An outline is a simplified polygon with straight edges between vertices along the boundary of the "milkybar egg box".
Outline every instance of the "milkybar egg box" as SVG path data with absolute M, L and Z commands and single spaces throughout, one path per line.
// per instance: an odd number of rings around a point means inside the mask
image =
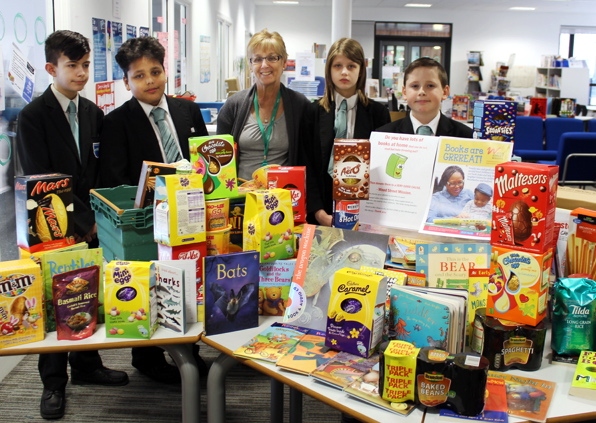
M 512 248 L 538 254 L 543 253 L 554 247 L 555 238 L 554 234 L 557 190 L 558 184 L 558 166 L 517 162 L 507 162 L 495 166 L 491 241 L 492 245 Z
M 73 187 L 71 175 L 54 173 L 50 174 L 15 176 L 15 204 L 17 243 L 20 248 L 29 252 L 45 251 L 64 247 L 75 243 L 74 237 L 73 202 Z
M 193 244 L 206 241 L 206 207 L 202 177 L 197 174 L 175 174 L 171 175 L 156 175 L 154 201 L 154 241 L 170 246 Z
M 16 260 L 0 262 L 0 348 L 14 346 L 44 340 L 44 322 L 42 286 L 41 268 L 32 260 L 28 258 Z
M 290 191 L 292 204 L 294 224 L 306 223 L 306 166 L 278 166 L 267 170 L 267 188 L 282 188 Z
M 369 140 L 363 139 L 335 139 L 333 150 L 333 171 L 332 175 L 333 183 L 333 200 L 365 200 L 369 198 L 370 171 L 370 153 L 371 149 Z
M 202 176 L 203 184 L 205 192 L 205 198 L 208 200 L 233 197 L 238 197 L 238 186 L 236 166 L 236 154 L 233 137 L 230 135 L 212 135 L 214 136 L 193 137 L 189 138 L 190 159 L 193 172 Z
M 383 276 L 370 272 L 349 268 L 341 268 L 334 274 L 327 314 L 327 321 L 325 345 L 332 349 L 350 353 L 367 358 L 371 356 L 381 341 L 384 325 L 387 279 Z
M 549 275 L 553 258 L 553 250 L 551 249 L 544 253 L 536 254 L 498 246 L 492 246 L 489 282 L 487 288 L 488 294 L 487 298 L 486 315 L 522 324 L 536 325 L 546 318 L 549 282 Z
M 138 261 L 130 261 L 112 260 L 105 266 L 104 301 L 106 338 L 115 338 L 150 339 L 157 327 L 157 314 L 158 302 L 156 290 L 156 281 L 154 265 L 152 262 Z

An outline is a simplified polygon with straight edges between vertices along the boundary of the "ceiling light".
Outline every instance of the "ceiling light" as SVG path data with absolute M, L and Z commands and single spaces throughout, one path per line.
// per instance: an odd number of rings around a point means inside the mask
M 429 8 L 433 5 L 431 4 L 430 4 L 412 3 L 408 3 L 404 5 L 404 7 L 421 8 Z
M 508 9 L 510 10 L 527 11 L 533 11 L 536 9 L 533 7 L 512 7 Z
M 299 1 L 285 0 L 276 0 L 272 2 L 275 4 L 288 4 L 292 5 L 299 4 Z

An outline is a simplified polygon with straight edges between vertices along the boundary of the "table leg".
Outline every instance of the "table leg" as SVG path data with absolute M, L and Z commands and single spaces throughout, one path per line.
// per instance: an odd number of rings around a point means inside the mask
M 290 387 L 290 423 L 302 423 L 302 415 L 303 411 L 302 404 L 303 394 L 298 390 Z
M 207 423 L 225 423 L 225 405 L 226 400 L 225 393 L 225 379 L 228 371 L 239 362 L 231 356 L 221 353 L 212 364 L 210 368 L 207 380 Z
M 182 414 L 182 419 L 183 423 L 195 423 L 200 421 L 200 393 L 199 374 L 197 364 L 192 349 L 192 344 L 174 344 L 161 346 L 163 349 L 168 352 L 176 364 L 180 372 L 181 378 Z
M 271 414 L 270 419 L 271 423 L 283 422 L 283 407 L 284 387 L 283 383 L 271 378 L 270 383 L 271 396 L 270 403 L 270 412 Z

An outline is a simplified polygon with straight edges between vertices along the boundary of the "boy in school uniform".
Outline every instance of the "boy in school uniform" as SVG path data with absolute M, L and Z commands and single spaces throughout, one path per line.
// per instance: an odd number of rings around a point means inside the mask
M 405 117 L 385 125 L 377 129 L 378 132 L 385 132 L 442 136 L 448 136 L 464 138 L 473 138 L 473 129 L 464 124 L 451 119 L 441 113 L 441 102 L 448 97 L 450 91 L 446 71 L 440 63 L 430 57 L 422 57 L 409 64 L 404 73 L 403 97 L 406 101 L 410 109 Z
M 61 29 L 49 35 L 45 42 L 46 70 L 53 78 L 53 82 L 42 95 L 23 108 L 19 115 L 16 146 L 23 174 L 60 173 L 72 175 L 74 188 L 74 204 L 75 238 L 77 242 L 86 241 L 92 247 L 98 247 L 94 214 L 90 207 L 89 190 L 98 186 L 98 139 L 103 119 L 103 112 L 91 101 L 79 95 L 89 78 L 90 48 L 87 38 L 78 33 Z M 40 414 L 45 419 L 60 419 L 65 413 L 65 388 L 68 380 L 67 361 L 71 367 L 71 383 L 76 384 L 93 384 L 119 386 L 128 384 L 128 375 L 124 372 L 105 368 L 97 350 L 96 350 L 65 353 L 40 354 L 38 366 L 44 388 L 40 405 Z
M 116 109 L 106 115 L 100 139 L 100 177 L 102 186 L 113 187 L 124 184 L 129 185 L 138 185 L 143 160 L 167 163 L 173 163 L 183 159 L 190 159 L 188 137 L 204 136 L 208 134 L 200 109 L 195 103 L 187 100 L 167 97 L 165 91 L 167 80 L 164 65 L 165 49 L 155 37 L 141 37 L 128 40 L 121 45 L 115 57 L 124 74 L 123 81 L 127 90 L 131 91 L 132 98 Z M 166 361 L 163 350 L 157 347 L 132 348 L 132 365 L 146 376 L 163 383 L 179 383 L 181 379 L 177 368 Z M 198 344 L 193 346 L 200 374 L 204 376 L 207 372 L 207 365 L 198 354 Z

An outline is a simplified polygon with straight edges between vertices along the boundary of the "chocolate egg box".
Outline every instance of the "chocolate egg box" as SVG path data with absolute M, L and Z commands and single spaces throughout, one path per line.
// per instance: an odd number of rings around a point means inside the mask
M 206 200 L 235 197 L 238 197 L 236 162 L 236 151 L 234 145 L 234 138 L 230 135 L 212 135 L 214 136 L 193 137 L 189 138 L 190 159 L 192 167 L 192 171 L 203 176 L 203 182 L 205 197 Z
M 332 194 L 334 200 L 365 200 L 369 198 L 370 171 L 370 153 L 371 149 L 369 140 L 363 139 L 335 139 L 333 150 L 333 189 Z

